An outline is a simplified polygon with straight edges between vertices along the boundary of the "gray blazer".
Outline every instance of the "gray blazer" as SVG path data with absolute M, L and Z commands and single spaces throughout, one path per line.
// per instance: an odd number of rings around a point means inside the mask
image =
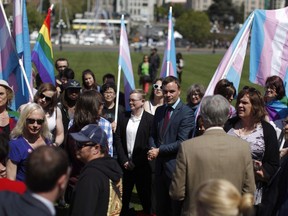
M 206 180 L 218 178 L 225 179 L 233 183 L 240 192 L 248 192 L 253 194 L 255 190 L 255 184 L 252 161 L 249 143 L 239 138 L 227 135 L 223 129 L 219 128 L 212 128 L 203 134 L 203 135 L 186 141 L 181 144 L 176 161 L 176 169 L 173 175 L 169 193 L 172 199 L 179 200 L 184 200 L 182 211 L 182 215 L 193 215 L 195 203 L 195 193 L 198 187 Z

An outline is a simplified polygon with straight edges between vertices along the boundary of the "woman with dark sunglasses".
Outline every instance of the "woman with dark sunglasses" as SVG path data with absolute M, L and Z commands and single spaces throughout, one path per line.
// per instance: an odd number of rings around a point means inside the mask
M 15 127 L 12 131 L 10 135 L 11 139 L 9 143 L 10 150 L 9 152 L 7 164 L 7 178 L 14 180 L 24 181 L 25 179 L 26 160 L 28 156 L 32 151 L 40 146 L 45 145 L 52 145 L 52 135 L 48 128 L 47 121 L 45 117 L 45 113 L 41 106 L 35 103 L 29 103 L 22 109 L 20 117 Z
M 267 215 L 262 212 L 268 212 L 270 203 L 269 199 L 270 195 L 268 185 L 279 167 L 279 153 L 276 132 L 273 126 L 266 121 L 265 120 L 267 113 L 265 109 L 264 100 L 260 92 L 252 87 L 245 87 L 239 92 L 236 104 L 237 116 L 231 119 L 229 119 L 225 126 L 227 133 L 231 135 L 236 136 L 250 143 L 251 152 L 253 161 L 256 186 L 256 191 L 254 195 L 254 203 L 257 208 L 257 215 Z
M 62 120 L 62 115 L 61 111 L 57 106 L 57 100 L 58 102 L 57 94 L 58 94 L 55 86 L 49 83 L 42 83 L 39 88 L 37 92 L 34 97 L 34 102 L 40 105 L 43 109 L 45 113 L 47 119 L 48 127 L 53 136 L 54 146 L 58 146 L 62 144 L 64 140 L 64 128 Z
M 149 101 L 145 101 L 144 106 L 144 110 L 149 113 L 153 115 L 154 115 L 157 108 L 158 107 L 163 105 L 164 103 L 164 98 L 162 90 L 162 78 L 157 78 L 154 82 L 152 86 L 152 90 L 150 96 Z

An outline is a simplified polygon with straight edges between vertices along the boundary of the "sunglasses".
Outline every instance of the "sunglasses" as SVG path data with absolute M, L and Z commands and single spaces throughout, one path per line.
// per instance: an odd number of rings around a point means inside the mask
M 78 150 L 79 150 L 87 146 L 95 146 L 96 144 L 90 142 L 90 143 L 77 142 L 76 140 L 76 146 Z
M 52 97 L 49 97 L 45 95 L 42 93 L 41 92 L 40 97 L 41 99 L 45 98 L 45 101 L 50 102 L 52 101 Z
M 157 84 L 153 84 L 153 89 L 163 90 L 162 89 L 162 84 L 161 86 Z
M 44 123 L 44 119 L 33 119 L 29 118 L 25 120 L 27 121 L 26 122 L 29 124 L 34 124 L 35 122 L 39 125 L 42 125 Z

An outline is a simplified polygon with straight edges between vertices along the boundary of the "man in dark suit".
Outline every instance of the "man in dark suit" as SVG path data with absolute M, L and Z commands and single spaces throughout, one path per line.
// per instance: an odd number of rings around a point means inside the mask
M 164 99 L 166 104 L 160 107 L 158 107 L 154 116 L 154 120 L 152 132 L 150 139 L 150 144 L 151 148 L 148 153 L 148 159 L 151 160 L 156 159 L 155 179 L 157 204 L 156 202 L 156 212 L 157 216 L 167 216 L 172 215 L 179 216 L 181 209 L 181 203 L 171 200 L 169 196 L 169 188 L 171 181 L 173 171 L 174 173 L 176 162 L 176 157 L 180 143 L 190 138 L 194 129 L 194 114 L 192 110 L 181 102 L 180 97 L 181 90 L 178 79 L 172 76 L 168 76 L 163 80 L 162 85 Z
M 0 216 L 23 216 L 27 215 L 48 216 L 52 216 L 56 215 L 54 203 L 65 190 L 69 175 L 69 164 L 67 155 L 62 149 L 57 147 L 41 146 L 31 153 L 27 160 L 26 177 L 26 184 L 29 190 L 25 194 L 21 195 L 13 192 L 6 191 L 0 192 Z
M 147 157 L 147 153 L 149 149 L 149 136 L 152 128 L 153 120 L 153 116 L 144 110 L 143 106 L 145 101 L 144 96 L 144 92 L 141 90 L 133 90 L 130 94 L 130 98 L 129 103 L 131 108 L 131 112 L 127 112 L 124 116 L 119 116 L 119 119 L 114 140 L 118 156 L 118 160 L 124 172 L 123 179 L 123 205 L 121 215 L 128 215 L 129 205 L 134 185 L 135 185 L 142 205 L 144 214 L 149 215 L 151 214 L 151 169 Z
M 175 170 L 170 188 L 170 196 L 174 199 L 183 201 L 182 213 L 178 215 L 187 216 L 195 215 L 195 194 L 199 186 L 206 180 L 219 178 L 229 180 L 238 189 L 240 193 L 254 193 L 255 189 L 255 184 L 252 160 L 249 143 L 237 137 L 227 135 L 223 129 L 223 127 L 228 118 L 230 104 L 222 95 L 215 95 L 213 96 L 208 96 L 202 99 L 201 104 L 200 114 L 203 118 L 204 126 L 206 130 L 203 135 L 186 141 L 181 144 L 177 157 Z

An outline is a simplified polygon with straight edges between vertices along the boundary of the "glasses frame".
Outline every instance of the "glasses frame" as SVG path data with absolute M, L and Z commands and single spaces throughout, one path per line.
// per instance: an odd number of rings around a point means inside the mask
M 49 97 L 45 95 L 42 93 L 40 93 L 39 96 L 41 99 L 45 98 L 45 101 L 50 102 L 52 101 L 52 97 Z
M 76 146 L 78 150 L 80 150 L 85 147 L 89 146 L 93 147 L 93 146 L 97 145 L 97 144 L 89 142 L 88 143 L 86 142 L 82 142 L 76 141 Z M 87 144 L 82 144 L 85 143 Z
M 158 90 L 162 90 L 163 86 L 162 88 L 162 84 L 160 87 L 158 84 L 153 84 L 153 89 L 156 90 L 157 89 Z
M 45 120 L 43 119 L 37 119 L 27 118 L 26 121 L 27 124 L 35 124 L 36 121 L 37 125 L 42 125 L 43 124 Z

